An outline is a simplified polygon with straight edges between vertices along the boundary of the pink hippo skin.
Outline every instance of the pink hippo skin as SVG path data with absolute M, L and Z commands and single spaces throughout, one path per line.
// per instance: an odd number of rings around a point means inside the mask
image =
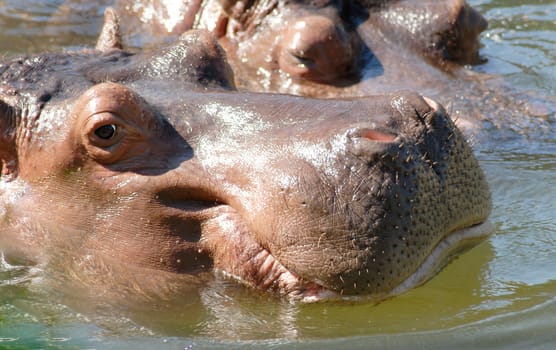
M 414 93 L 401 92 L 362 98 L 330 100 L 237 91 L 222 50 L 207 32 L 191 30 L 172 44 L 148 53 L 135 54 L 122 50 L 115 14 L 109 10 L 96 50 L 44 54 L 3 59 L 0 64 L 0 248 L 7 262 L 36 266 L 47 278 L 55 270 L 63 283 L 76 284 L 92 295 L 156 292 L 175 298 L 173 287 L 202 283 L 214 272 L 232 276 L 247 286 L 304 301 L 360 296 L 379 299 L 405 291 L 432 276 L 452 255 L 475 244 L 488 234 L 491 200 L 485 177 L 464 138 L 438 103 Z

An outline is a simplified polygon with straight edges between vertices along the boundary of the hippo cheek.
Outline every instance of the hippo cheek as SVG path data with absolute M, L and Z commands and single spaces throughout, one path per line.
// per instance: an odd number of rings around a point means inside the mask
M 298 78 L 323 83 L 333 82 L 337 79 L 349 75 L 353 69 L 356 52 L 354 41 L 341 24 L 337 24 L 331 19 L 325 16 L 311 15 L 296 20 L 290 28 L 286 30 L 279 45 L 278 61 L 280 68 L 294 78 Z

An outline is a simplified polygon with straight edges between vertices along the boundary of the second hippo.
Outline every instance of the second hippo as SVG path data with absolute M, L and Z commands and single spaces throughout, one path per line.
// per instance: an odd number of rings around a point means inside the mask
M 283 93 L 322 98 L 354 97 L 389 93 L 402 89 L 410 89 L 429 96 L 447 107 L 467 137 L 484 139 L 488 136 L 485 130 L 510 130 L 518 134 L 548 127 L 544 120 L 556 112 L 554 98 L 516 90 L 513 84 L 506 84 L 495 75 L 480 73 L 483 68 L 471 69 L 471 65 L 479 64 L 486 61 L 480 54 L 479 36 L 487 27 L 487 20 L 464 0 L 421 1 L 415 0 L 341 0 L 336 1 L 232 0 L 186 0 L 173 2 L 171 7 L 167 2 L 155 0 L 139 1 L 117 0 L 116 5 L 123 17 L 123 33 L 127 40 L 145 44 L 163 41 L 187 28 L 204 28 L 210 30 L 224 47 L 234 72 L 237 86 L 251 91 Z

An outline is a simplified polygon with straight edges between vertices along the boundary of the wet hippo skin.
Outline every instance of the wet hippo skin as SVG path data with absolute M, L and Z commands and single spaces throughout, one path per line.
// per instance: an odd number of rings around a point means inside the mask
M 222 50 L 207 31 L 189 31 L 174 44 L 138 55 L 122 50 L 115 15 L 110 10 L 96 50 L 7 58 L 0 61 L 0 157 L 3 174 L 0 183 L 0 246 L 7 260 L 68 270 L 67 279 L 87 271 L 82 283 L 117 285 L 132 276 L 142 288 L 148 288 L 148 281 L 163 275 L 188 276 L 188 281 L 196 281 L 196 276 L 217 271 L 259 289 L 305 301 L 357 295 L 380 298 L 402 292 L 428 279 L 454 254 L 480 241 L 490 230 L 486 220 L 492 206 L 485 177 L 464 138 L 438 103 L 408 91 L 357 99 L 327 100 L 237 91 Z M 113 271 L 133 271 L 118 279 Z M 93 276 L 103 270 L 112 280 Z
M 431 1 L 404 0 L 400 1 L 279 1 L 215 0 L 178 2 L 179 6 L 156 2 L 129 2 L 121 0 L 117 6 L 124 15 L 124 22 L 142 21 L 154 35 L 179 33 L 189 28 L 205 28 L 215 34 L 226 50 L 240 86 L 256 91 L 275 91 L 322 97 L 333 92 L 337 95 L 356 92 L 330 89 L 326 87 L 341 87 L 355 84 L 360 81 L 364 70 L 376 64 L 386 65 L 379 56 L 384 50 L 393 49 L 411 52 L 415 57 L 411 58 L 401 55 L 399 59 L 424 60 L 441 71 L 451 71 L 461 64 L 477 63 L 481 61 L 478 51 L 478 36 L 486 27 L 486 20 L 463 0 Z M 359 94 L 377 92 L 377 87 L 359 85 Z M 373 32 L 373 39 L 363 32 Z
M 144 46 L 156 45 L 189 28 L 205 28 L 215 35 L 224 48 L 235 75 L 237 88 L 260 92 L 275 92 L 322 98 L 354 97 L 389 93 L 403 89 L 409 89 L 431 97 L 445 106 L 468 138 L 483 140 L 493 135 L 480 135 L 486 130 L 496 131 L 509 129 L 518 134 L 527 129 L 544 128 L 544 118 L 554 113 L 553 98 L 516 90 L 495 76 L 478 72 L 470 66 L 486 61 L 480 54 L 479 36 L 488 25 L 484 17 L 463 0 L 422 1 L 414 0 L 384 1 L 284 1 L 210 0 L 197 2 L 193 11 L 189 1 L 180 2 L 182 10 L 167 7 L 164 2 L 152 1 L 131 2 L 120 0 L 115 3 L 123 15 L 122 26 L 125 40 Z M 166 14 L 173 14 L 171 21 Z

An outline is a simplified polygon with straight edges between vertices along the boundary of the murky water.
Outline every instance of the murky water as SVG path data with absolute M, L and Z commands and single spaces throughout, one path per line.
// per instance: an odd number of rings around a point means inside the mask
M 33 271 L 0 263 L 0 349 L 56 348 L 119 349 L 152 348 L 166 349 L 290 347 L 305 348 L 399 348 L 556 349 L 556 116 L 547 116 L 542 130 L 533 130 L 525 135 L 505 133 L 476 144 L 476 151 L 489 178 L 494 200 L 494 211 L 491 218 L 497 230 L 489 240 L 457 259 L 427 284 L 398 297 L 376 305 L 371 303 L 330 303 L 310 305 L 291 304 L 241 287 L 231 282 L 217 279 L 186 302 L 169 304 L 163 301 L 155 301 L 136 310 L 111 310 L 108 306 L 96 305 L 94 314 L 81 313 L 59 301 L 56 295 L 46 296 L 24 282 Z M 510 84 L 523 91 L 534 91 L 550 96 L 556 95 L 556 5 L 553 1 L 531 0 L 472 0 L 473 4 L 490 20 L 490 26 L 483 36 L 483 53 L 490 61 L 474 70 L 502 75 Z M 93 43 L 101 21 L 102 8 L 82 0 L 77 12 L 66 8 L 63 1 L 0 1 L 0 53 L 33 52 L 74 48 Z

